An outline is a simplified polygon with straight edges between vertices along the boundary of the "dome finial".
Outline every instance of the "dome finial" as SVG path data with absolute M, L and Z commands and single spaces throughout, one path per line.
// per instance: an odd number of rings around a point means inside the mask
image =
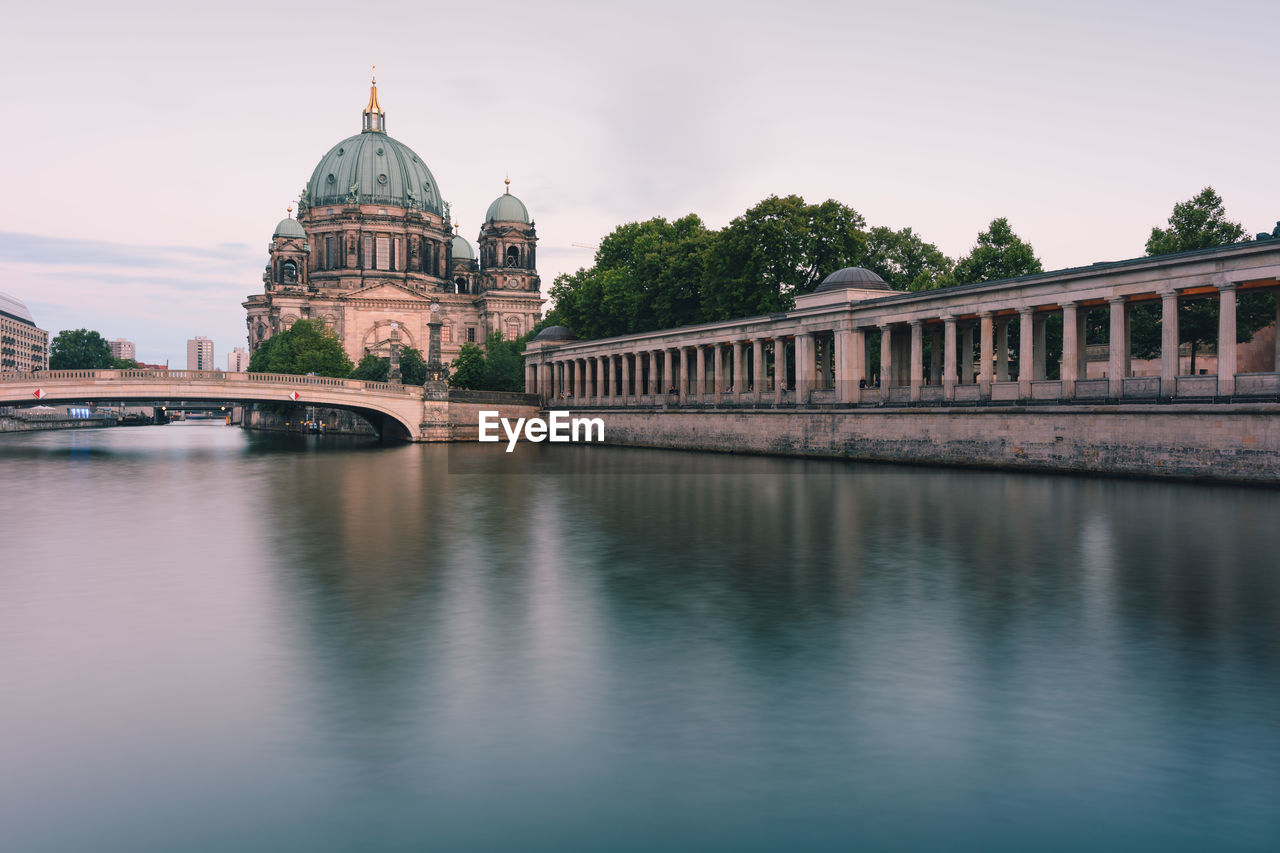
M 509 187 L 511 182 L 509 178 L 509 172 L 504 179 L 504 183 L 506 187 L 505 194 L 509 195 L 510 193 Z
M 369 102 L 363 113 L 363 131 L 385 132 L 385 113 L 378 102 L 376 86 L 376 65 L 372 65 L 371 70 L 371 90 Z
M 452 224 L 453 226 L 455 236 L 459 233 L 459 224 L 455 219 Z
M 291 218 L 292 211 L 292 207 L 293 206 L 289 205 L 286 210 L 287 210 L 287 215 Z

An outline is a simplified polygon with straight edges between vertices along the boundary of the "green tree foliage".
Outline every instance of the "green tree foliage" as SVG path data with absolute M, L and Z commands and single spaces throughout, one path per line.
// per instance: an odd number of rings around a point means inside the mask
M 289 329 L 274 335 L 261 344 L 250 358 L 249 372 L 300 374 L 313 373 L 317 375 L 342 378 L 350 375 L 353 366 L 336 336 L 319 319 L 297 320 Z
M 1150 256 L 1208 248 L 1240 242 L 1246 239 L 1244 226 L 1227 219 L 1223 201 L 1212 187 L 1206 187 L 1193 198 L 1175 205 L 1168 221 L 1168 228 L 1153 227 L 1146 244 L 1146 252 Z M 1196 355 L 1208 345 L 1216 346 L 1218 336 L 1219 302 L 1215 297 L 1180 299 L 1178 307 L 1179 342 L 1191 346 L 1191 373 L 1196 371 Z M 1142 358 L 1151 358 L 1159 354 L 1161 345 L 1161 309 L 1157 303 L 1135 306 L 1131 319 L 1131 344 L 1133 355 Z M 1242 293 L 1237 296 L 1237 343 L 1249 340 L 1256 331 L 1274 321 L 1275 302 L 1272 294 Z
M 1013 232 L 1006 218 L 1002 217 L 992 221 L 987 230 L 980 233 L 971 252 L 957 261 L 954 270 L 944 283 L 960 285 L 1015 277 L 1042 272 L 1043 268 L 1032 247 Z
M 425 383 L 427 370 L 426 360 L 418 349 L 401 344 L 399 357 L 402 383 L 406 385 L 421 385 Z M 350 374 L 351 378 L 367 381 L 387 382 L 389 376 L 390 360 L 372 353 L 366 353 Z
M 1153 227 L 1146 244 L 1146 253 L 1150 256 L 1214 247 L 1242 241 L 1245 237 L 1245 231 L 1242 225 L 1227 219 L 1223 201 L 1212 187 L 1205 187 L 1199 194 L 1187 201 L 1175 204 L 1166 229 Z
M 462 344 L 459 354 L 451 363 L 451 374 L 448 380 L 449 384 L 454 387 L 467 389 L 480 390 L 485 383 L 487 371 L 484 351 L 478 345 L 469 342 Z
M 119 358 L 112 358 L 112 367 L 115 369 L 136 369 L 139 367 L 139 363 L 135 359 Z
M 97 331 L 82 329 L 60 331 L 51 343 L 49 366 L 51 370 L 78 370 L 112 368 L 114 363 L 108 342 Z
M 925 242 L 909 226 L 898 231 L 878 225 L 868 232 L 866 254 L 863 266 L 877 273 L 895 289 L 915 291 L 932 289 L 942 286 L 955 264 L 933 244 Z
M 862 263 L 866 253 L 865 219 L 856 211 L 831 199 L 813 206 L 798 196 L 768 197 L 736 219 L 716 235 L 706 262 L 708 276 L 703 288 L 702 321 L 715 321 L 793 309 L 795 295 L 812 292 L 825 275 L 843 267 Z

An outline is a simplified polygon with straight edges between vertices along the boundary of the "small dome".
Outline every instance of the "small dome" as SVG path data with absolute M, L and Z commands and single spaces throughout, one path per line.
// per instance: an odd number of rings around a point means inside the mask
M 876 273 L 861 267 L 846 267 L 828 275 L 814 292 L 818 293 L 849 288 L 892 291 L 891 287 Z
M 471 245 L 467 240 L 459 235 L 455 235 L 452 239 L 451 247 L 452 257 L 455 260 L 475 260 L 475 255 Z
M 285 238 L 306 239 L 306 234 L 299 222 L 291 217 L 287 217 L 279 222 L 275 228 L 272 238 Z
M 528 212 L 523 202 L 508 191 L 492 202 L 485 215 L 485 221 L 516 222 L 528 224 L 530 220 Z
M 532 341 L 547 341 L 551 342 L 570 341 L 574 341 L 579 339 L 567 328 L 559 325 L 553 325 L 545 328 L 534 337 Z

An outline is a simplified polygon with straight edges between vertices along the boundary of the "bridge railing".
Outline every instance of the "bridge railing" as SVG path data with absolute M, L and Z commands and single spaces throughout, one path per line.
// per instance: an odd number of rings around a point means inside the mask
M 168 382 L 232 382 L 280 384 L 320 387 L 333 387 L 389 393 L 410 394 L 415 387 L 391 383 L 306 375 L 188 370 L 119 369 L 101 369 L 97 370 L 56 370 L 18 373 L 0 373 L 0 383 L 51 382 L 61 380 L 150 380 Z

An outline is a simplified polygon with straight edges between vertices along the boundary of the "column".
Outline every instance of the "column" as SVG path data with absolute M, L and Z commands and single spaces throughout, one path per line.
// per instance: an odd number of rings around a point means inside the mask
M 785 340 L 780 336 L 774 336 L 774 390 L 775 403 L 782 404 L 787 374 L 786 368 Z
M 1009 339 L 1008 332 L 1011 318 L 1005 317 L 996 319 L 996 382 L 1009 382 Z
M 547 400 L 553 399 L 552 376 L 552 365 L 548 362 L 541 365 L 541 380 L 539 384 L 539 393 Z
M 680 356 L 679 397 L 679 401 L 682 405 L 688 401 L 689 393 L 689 355 L 688 348 L 682 346 L 679 348 Z
M 605 377 L 605 358 L 598 356 L 594 358 L 595 363 L 596 379 L 595 389 L 597 404 L 602 403 L 606 394 L 607 389 L 607 385 Z
M 531 363 L 526 363 L 525 368 L 525 394 L 531 394 L 536 393 L 536 367 Z
M 625 405 L 631 392 L 631 382 L 629 354 L 624 353 L 619 356 L 620 360 L 621 373 L 620 394 L 621 402 Z
M 796 404 L 802 405 L 808 402 L 810 393 L 814 388 L 815 365 L 815 351 L 813 334 L 808 333 L 796 334 L 795 342 Z
M 973 360 L 973 327 L 971 322 L 966 322 L 961 337 L 960 360 L 960 374 L 962 383 L 967 385 L 974 383 Z
M 696 374 L 697 382 L 696 386 L 699 403 L 705 402 L 707 398 L 706 389 L 706 362 L 704 345 L 698 345 L 693 348 L 694 355 L 697 361 L 696 368 Z
M 562 385 L 562 380 L 560 370 L 560 361 L 553 361 L 551 364 L 551 374 L 550 391 L 552 400 L 558 400 Z
M 635 401 L 639 403 L 644 394 L 644 390 L 643 353 L 639 351 L 633 354 L 634 366 L 633 384 Z
M 664 347 L 662 351 L 663 357 L 663 364 L 662 383 L 665 387 L 659 386 L 659 391 L 665 402 L 670 402 L 670 396 L 668 392 L 676 387 L 673 380 L 673 361 L 671 349 Z
M 722 344 L 718 343 L 712 346 L 713 359 L 712 360 L 713 381 L 712 398 L 716 403 L 722 402 L 724 389 L 727 384 L 723 367 L 724 357 L 724 349 Z
M 942 382 L 942 326 L 935 323 L 929 327 L 929 385 L 934 386 L 941 386 Z
M 835 361 L 834 374 L 834 381 L 837 403 L 846 404 L 856 401 L 857 378 L 856 373 L 857 366 L 854 345 L 854 333 L 847 329 L 837 329 L 833 336 Z
M 761 401 L 764 383 L 765 372 L 764 367 L 764 347 L 762 339 L 758 338 L 752 341 L 752 399 L 756 404 Z
M 880 374 L 881 400 L 887 403 L 890 398 L 890 390 L 892 386 L 893 367 L 892 344 L 892 333 L 890 324 L 881 325 L 881 353 Z
M 952 316 L 945 316 L 943 320 L 944 326 L 944 342 L 943 393 L 944 399 L 949 401 L 954 400 L 957 377 L 956 352 L 956 319 Z
M 1162 325 L 1161 362 L 1161 379 L 1160 394 L 1164 397 L 1176 397 L 1176 381 L 1179 371 L 1179 360 L 1178 295 L 1176 290 L 1161 291 Z
M 1119 399 L 1123 393 L 1123 381 L 1127 359 L 1126 345 L 1127 341 L 1127 317 L 1124 297 L 1113 297 L 1108 300 L 1110 313 L 1109 338 L 1109 385 L 1108 396 Z
M 922 320 L 913 320 L 910 324 L 910 357 L 909 400 L 917 403 L 920 399 L 920 391 L 924 378 L 923 345 L 923 333 Z
M 867 372 L 866 347 L 866 334 L 863 328 L 854 328 L 849 345 L 851 352 L 850 358 L 853 364 L 853 371 L 849 378 L 850 386 L 850 398 L 853 403 L 861 403 Z
M 738 402 L 744 399 L 746 392 L 746 375 L 743 342 L 735 340 L 732 345 L 732 373 L 733 401 Z
M 1035 363 L 1033 376 L 1034 380 L 1045 380 L 1047 376 L 1046 366 L 1047 356 L 1047 315 L 1041 314 L 1035 318 L 1034 329 L 1034 359 Z
M 606 376 L 606 393 L 610 403 L 614 402 L 617 390 L 617 381 L 615 359 L 613 355 L 605 356 Z
M 1030 308 L 1023 308 L 1019 310 L 1020 320 L 1020 345 L 1018 379 L 1019 385 L 1019 398 L 1028 400 L 1031 396 L 1034 371 L 1034 310 Z
M 979 351 L 979 374 L 980 396 L 984 399 L 990 399 L 994 363 L 993 342 L 993 315 L 991 311 L 984 311 L 979 314 L 979 330 L 980 334 Z
M 1229 282 L 1219 286 L 1220 298 L 1218 348 L 1218 396 L 1230 396 L 1234 394 L 1237 357 L 1236 282 Z
M 1062 303 L 1063 319 L 1063 348 L 1060 372 L 1062 383 L 1061 398 L 1074 398 L 1075 384 L 1078 378 L 1078 351 L 1079 347 L 1078 334 L 1079 328 L 1076 303 L 1068 301 Z
M 574 389 L 574 394 L 577 402 L 584 402 L 586 397 L 585 388 L 585 379 L 586 365 L 584 359 L 576 359 L 574 363 L 576 368 L 576 379 Z
M 1077 331 L 1076 335 L 1077 345 L 1077 381 L 1088 379 L 1087 368 L 1087 323 L 1089 308 L 1085 306 L 1077 309 L 1076 316 Z
M 590 404 L 593 399 L 595 390 L 593 381 L 595 377 L 596 369 L 594 358 L 584 359 L 584 370 L 583 403 Z

